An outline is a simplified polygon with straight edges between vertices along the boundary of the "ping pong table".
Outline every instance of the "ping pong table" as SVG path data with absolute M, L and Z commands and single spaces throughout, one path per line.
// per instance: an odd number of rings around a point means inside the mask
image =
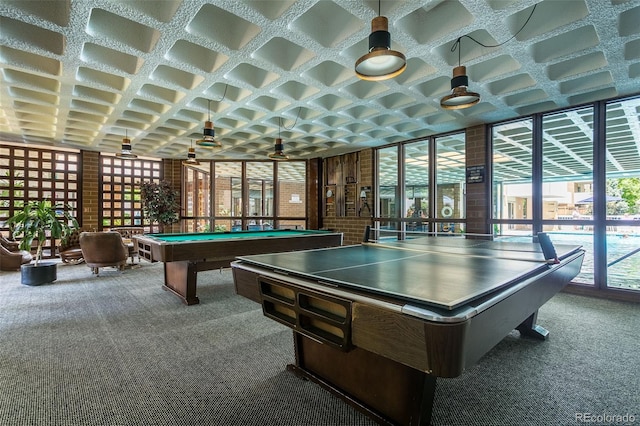
M 429 425 L 437 377 L 458 377 L 514 329 L 525 335 L 546 339 L 549 332 L 536 324 L 538 309 L 579 273 L 585 255 L 580 246 L 560 245 L 555 247 L 555 262 L 544 257 L 540 245 L 532 243 L 513 243 L 452 237 L 424 237 L 386 243 L 364 243 L 360 245 L 285 253 L 242 256 L 232 264 L 236 292 L 262 305 L 264 315 L 294 329 L 295 363 L 286 368 L 319 384 L 383 424 Z

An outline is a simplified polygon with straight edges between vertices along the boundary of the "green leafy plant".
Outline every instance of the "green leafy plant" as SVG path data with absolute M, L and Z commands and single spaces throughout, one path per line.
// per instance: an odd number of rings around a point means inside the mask
M 74 230 L 78 228 L 78 221 L 70 214 L 71 206 L 60 203 L 54 205 L 49 200 L 33 201 L 26 204 L 21 211 L 15 214 L 6 221 L 6 225 L 11 229 L 14 237 L 20 240 L 20 249 L 30 251 L 35 240 L 37 247 L 34 266 L 38 266 L 42 258 L 43 247 L 46 241 L 48 232 L 52 239 L 60 239 L 65 240 Z
M 179 213 L 180 209 L 179 196 L 179 192 L 171 188 L 170 184 L 166 180 L 159 183 L 151 182 L 144 182 L 140 184 L 142 201 L 146 215 L 152 222 L 156 222 L 163 226 L 170 225 L 179 221 Z

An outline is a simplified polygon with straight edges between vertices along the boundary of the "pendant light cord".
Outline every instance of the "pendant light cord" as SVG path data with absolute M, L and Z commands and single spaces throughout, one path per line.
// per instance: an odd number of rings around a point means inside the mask
M 297 115 L 295 120 L 293 124 L 290 128 L 285 127 L 287 126 L 282 126 L 285 130 L 290 131 L 294 128 L 298 120 L 300 115 L 301 107 L 299 107 Z M 281 117 L 279 117 L 279 137 L 280 135 L 280 129 L 281 121 Z
M 225 86 L 225 90 L 224 91 L 221 99 L 214 101 L 220 103 L 221 102 L 225 99 L 228 87 L 228 82 Z M 208 121 L 211 121 L 211 114 L 210 103 L 213 101 L 209 99 L 207 100 L 208 104 Z
M 473 41 L 479 45 L 486 48 L 492 48 L 499 47 L 505 44 L 513 39 L 524 29 L 531 19 L 536 8 L 538 4 L 534 4 L 530 14 L 527 19 L 519 30 L 515 34 L 505 41 L 501 43 L 493 45 L 486 45 L 472 37 L 468 35 L 464 35 L 458 38 L 454 43 L 451 48 L 451 52 L 455 52 L 456 49 L 458 49 L 458 64 L 460 67 L 461 59 L 461 51 L 460 47 L 461 43 L 461 39 L 465 37 Z

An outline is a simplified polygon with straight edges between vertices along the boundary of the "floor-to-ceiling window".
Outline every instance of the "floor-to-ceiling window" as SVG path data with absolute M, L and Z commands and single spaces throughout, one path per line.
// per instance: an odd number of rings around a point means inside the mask
M 542 198 L 541 227 L 543 231 L 548 232 L 555 243 L 579 241 L 586 250 L 584 262 L 580 273 L 573 281 L 591 285 L 594 284 L 594 247 L 593 196 L 593 168 L 594 164 L 593 133 L 593 106 L 542 115 L 542 183 L 541 192 Z
M 429 206 L 429 140 L 417 142 L 403 145 L 404 157 L 403 165 L 404 169 L 404 188 L 406 212 L 406 218 L 414 218 L 414 220 L 406 223 L 406 227 L 407 231 L 417 231 L 424 232 L 429 230 L 426 219 L 433 216 L 430 211 Z
M 250 217 L 248 227 L 249 230 L 260 230 L 273 227 L 273 220 L 269 217 L 273 217 L 274 211 L 273 204 L 274 190 L 274 180 L 273 176 L 274 170 L 274 162 L 246 162 L 246 175 L 248 203 L 249 215 Z
M 606 207 L 606 248 L 607 286 L 620 289 L 640 290 L 640 97 L 606 103 L 606 117 L 605 136 L 606 140 L 605 155 L 606 192 L 604 196 Z
M 377 180 L 377 192 L 378 196 L 377 215 L 380 219 L 378 223 L 378 228 L 389 230 L 389 234 L 395 237 L 396 235 L 395 231 L 401 230 L 402 222 L 398 219 L 413 214 L 407 209 L 405 209 L 405 203 L 401 200 L 398 171 L 399 146 L 392 146 L 377 150 L 377 168 L 376 172 Z
M 436 224 L 436 231 L 440 233 L 447 233 L 464 232 L 464 220 L 466 216 L 465 207 L 465 176 L 466 169 L 465 136 L 464 132 L 460 132 L 435 138 L 436 160 L 436 188 L 434 205 L 435 209 L 435 216 L 438 220 Z
M 492 126 L 492 184 L 494 234 L 502 238 L 529 239 L 538 232 L 547 232 L 555 244 L 569 243 L 582 245 L 587 252 L 581 272 L 573 282 L 602 289 L 613 288 L 632 290 L 640 288 L 640 161 L 640 99 L 635 98 L 601 103 L 544 114 Z
M 210 230 L 211 202 L 210 195 L 210 163 L 206 162 L 196 165 L 186 164 L 183 168 L 183 181 L 182 192 L 183 200 L 182 205 L 183 209 L 183 230 L 186 232 L 206 232 Z
M 212 199 L 214 216 L 214 230 L 223 231 L 238 231 L 243 229 L 242 222 L 244 211 L 242 184 L 242 162 L 228 162 L 212 162 L 213 174 L 213 181 L 211 185 L 214 194 Z
M 389 231 L 380 233 L 379 238 L 408 238 L 414 233 L 449 234 L 464 232 L 466 215 L 465 208 L 465 178 L 466 164 L 465 145 L 466 141 L 464 131 L 378 149 L 376 155 L 377 190 L 379 199 L 376 226 L 380 229 Z
M 306 196 L 306 163 L 302 161 L 275 162 L 271 161 L 201 161 L 200 165 L 183 164 L 183 201 L 185 213 L 182 218 L 184 230 L 190 232 L 259 230 L 266 230 L 276 228 L 306 228 Z
M 524 233 L 530 235 L 532 231 L 532 157 L 532 122 L 531 118 L 527 118 L 493 126 L 492 133 L 493 152 L 492 157 L 493 172 L 492 197 L 492 218 L 496 219 L 493 231 L 497 235 L 519 234 Z

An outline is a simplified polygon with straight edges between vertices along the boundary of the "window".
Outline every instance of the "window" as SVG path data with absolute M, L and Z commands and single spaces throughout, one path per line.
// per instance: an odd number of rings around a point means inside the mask
M 493 140 L 493 219 L 496 234 L 531 241 L 531 236 L 541 231 L 547 232 L 555 244 L 579 244 L 586 250 L 586 256 L 580 272 L 573 282 L 603 289 L 639 290 L 640 258 L 640 124 L 640 98 L 636 97 L 545 114 L 537 114 L 530 118 L 494 125 L 492 130 Z
M 237 231 L 242 230 L 243 201 L 242 194 L 242 162 L 212 162 L 213 167 L 214 179 L 212 184 L 214 191 L 213 207 L 215 226 L 214 230 L 224 230 Z
M 607 275 L 607 286 L 628 290 L 640 290 L 640 228 L 640 98 L 609 102 L 606 106 L 606 145 L 605 149 L 606 169 L 606 195 L 598 199 L 605 204 L 606 213 Z
M 197 166 L 188 165 L 184 166 L 183 191 L 182 190 L 184 215 L 183 220 L 183 230 L 186 232 L 206 232 L 210 230 L 211 203 L 210 192 L 210 163 L 204 162 Z
M 101 205 L 99 219 L 102 229 L 108 229 L 112 227 L 152 225 L 144 217 L 143 208 L 140 193 L 139 182 L 154 182 L 159 183 L 161 179 L 161 161 L 157 160 L 129 159 L 123 159 L 112 156 L 100 156 L 101 167 L 100 171 L 101 183 L 101 193 L 99 198 Z
M 187 212 L 191 215 L 182 218 L 188 232 L 233 231 L 281 228 L 295 228 L 304 229 L 306 225 L 306 163 L 302 161 L 275 162 L 271 161 L 254 162 L 232 161 L 213 161 L 199 166 L 183 165 L 183 197 Z M 273 184 L 277 175 L 277 187 Z M 209 193 L 213 194 L 209 201 Z M 214 224 L 212 229 L 209 224 Z
M 463 132 L 377 149 L 377 165 L 379 205 L 378 217 L 390 220 L 380 220 L 377 225 L 381 229 L 393 230 L 382 237 L 410 238 L 413 233 L 435 232 L 444 233 L 464 232 L 466 215 L 465 208 L 465 198 L 466 156 L 465 151 L 466 137 Z M 430 183 L 435 180 L 435 187 Z
M 435 206 L 435 217 L 444 220 L 437 223 L 437 232 L 452 233 L 464 230 L 464 228 L 459 220 L 466 218 L 465 207 L 465 178 L 466 174 L 465 133 L 457 133 L 450 135 L 435 138 L 436 150 L 436 183 Z
M 59 203 L 70 206 L 71 212 L 82 226 L 81 212 L 79 208 L 81 200 L 81 192 L 80 157 L 79 152 L 74 150 L 53 150 L 22 145 L 2 144 L 0 148 L 0 224 L 12 216 L 28 202 L 48 199 L 54 205 Z M 52 244 L 46 243 L 45 249 L 50 250 Z M 3 233 L 8 236 L 8 229 L 4 228 Z
M 304 162 L 297 162 L 290 161 L 276 163 L 278 182 L 277 186 L 278 204 L 277 215 L 279 228 L 289 228 L 304 229 L 306 225 L 306 166 Z
M 404 210 L 404 203 L 402 203 L 399 192 L 398 159 L 398 145 L 377 150 L 378 200 L 379 198 L 378 211 L 378 216 L 383 219 L 377 224 L 380 229 L 399 230 L 402 223 L 398 219 L 405 217 L 408 212 Z M 397 233 L 393 232 L 389 235 L 397 238 Z M 385 221 L 384 218 L 392 219 Z
M 579 242 L 586 250 L 584 263 L 580 273 L 573 281 L 591 285 L 594 285 L 593 217 L 592 202 L 594 145 L 593 140 L 593 108 L 590 107 L 542 115 L 542 230 L 549 233 L 554 243 L 564 243 Z
M 405 205 L 407 206 L 406 217 L 411 217 L 416 218 L 416 222 L 408 222 L 407 226 L 407 230 L 412 231 L 428 231 L 428 223 L 422 220 L 431 216 L 429 209 L 429 140 L 404 145 L 404 173 L 405 179 L 404 192 L 406 200 Z
M 273 178 L 274 168 L 274 163 L 270 162 L 246 162 L 246 173 L 248 193 L 248 200 L 249 218 L 247 228 L 249 230 L 262 230 L 266 228 L 273 228 L 273 220 L 268 219 L 269 216 L 274 216 L 274 182 Z
M 526 222 L 532 219 L 532 138 L 532 119 L 528 119 L 493 126 L 492 133 L 493 152 L 492 159 L 493 182 L 492 186 L 493 206 L 492 214 L 494 219 L 502 219 L 502 221 L 494 227 L 494 233 L 499 235 L 525 231 L 530 228 Z

